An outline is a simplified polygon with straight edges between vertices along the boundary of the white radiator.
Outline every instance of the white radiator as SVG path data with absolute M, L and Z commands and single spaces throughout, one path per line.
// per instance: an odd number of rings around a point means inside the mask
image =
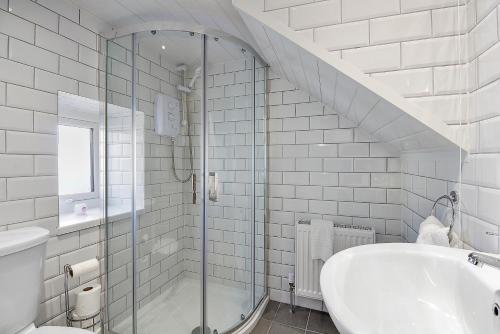
M 320 260 L 312 260 L 310 253 L 310 225 L 309 221 L 300 221 L 296 226 L 296 242 L 295 255 L 296 259 L 295 266 L 295 285 L 296 295 L 316 299 L 322 299 L 320 288 L 320 272 L 324 262 Z M 375 242 L 375 232 L 374 228 L 334 224 L 334 251 L 335 253 L 348 248 L 365 244 L 371 244 Z

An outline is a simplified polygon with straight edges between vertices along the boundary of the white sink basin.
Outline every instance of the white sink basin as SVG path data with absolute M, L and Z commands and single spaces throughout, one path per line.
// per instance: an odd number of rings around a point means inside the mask
M 479 267 L 471 264 L 466 259 L 470 251 L 433 246 L 410 244 L 377 244 L 356 247 L 337 253 L 324 264 L 320 279 L 322 295 L 331 317 L 341 334 L 487 334 L 500 333 L 500 317 L 494 315 L 493 308 L 494 303 L 500 304 L 500 270 L 486 266 Z

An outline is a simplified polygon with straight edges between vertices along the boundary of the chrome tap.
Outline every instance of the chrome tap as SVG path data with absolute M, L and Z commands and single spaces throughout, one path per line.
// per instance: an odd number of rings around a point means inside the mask
M 500 258 L 480 253 L 474 252 L 473 252 L 468 255 L 468 262 L 476 266 L 481 266 L 484 264 L 500 269 Z

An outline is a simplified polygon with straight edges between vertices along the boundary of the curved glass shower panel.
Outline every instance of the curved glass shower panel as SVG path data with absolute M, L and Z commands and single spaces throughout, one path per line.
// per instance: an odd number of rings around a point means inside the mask
M 259 63 L 251 52 L 232 40 L 189 32 L 152 30 L 138 33 L 108 41 L 107 87 L 107 171 L 108 329 L 118 334 L 201 333 L 201 323 L 206 324 L 204 334 L 229 332 L 249 317 L 266 293 L 264 255 L 264 228 L 266 169 L 266 150 L 265 67 Z
M 137 334 L 171 333 L 188 334 L 200 325 L 200 299 L 201 291 L 199 234 L 200 224 L 197 202 L 203 199 L 193 185 L 199 173 L 199 136 L 196 132 L 200 122 L 200 94 L 198 89 L 201 71 L 201 36 L 195 33 L 166 31 L 149 31 L 136 34 L 135 63 L 137 72 L 136 83 L 137 109 L 145 117 L 146 191 L 144 211 L 138 213 L 136 244 L 137 306 Z
M 236 326 L 253 311 L 253 281 L 254 211 L 254 128 L 255 124 L 254 101 L 254 57 L 240 46 L 222 38 L 207 37 L 206 61 L 207 65 L 207 86 L 206 101 L 208 116 L 208 213 L 207 221 L 208 231 L 207 314 L 209 327 L 221 333 Z

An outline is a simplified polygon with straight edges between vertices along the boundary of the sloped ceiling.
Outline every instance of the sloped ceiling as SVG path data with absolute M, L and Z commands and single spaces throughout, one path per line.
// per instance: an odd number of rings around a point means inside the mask
M 354 122 L 359 126 L 369 131 L 374 137 L 395 147 L 401 151 L 409 151 L 448 148 L 460 148 L 466 152 L 468 150 L 461 145 L 457 131 L 430 113 L 418 107 L 375 79 L 371 78 L 350 64 L 333 56 L 324 48 L 303 38 L 294 31 L 263 12 L 261 0 L 233 0 L 233 4 L 239 11 L 263 54 L 263 56 L 278 73 L 300 88 Z
M 109 23 L 113 29 L 118 30 L 126 27 L 143 25 L 147 27 L 147 23 L 154 22 L 162 22 L 178 23 L 184 26 L 202 26 L 211 29 L 219 30 L 243 40 L 255 48 L 257 45 L 248 29 L 230 0 L 65 0 L 72 3 L 78 7 L 89 12 L 103 21 Z
M 112 26 L 115 32 L 130 26 L 149 28 L 151 22 L 162 22 L 178 23 L 182 26 L 199 26 L 222 31 L 239 38 L 249 44 L 261 54 L 271 66 L 274 71 L 326 105 L 333 108 L 382 141 L 390 144 L 402 151 L 407 151 L 442 148 L 459 148 L 468 151 L 460 142 L 456 131 L 433 115 L 407 100 L 375 79 L 368 76 L 350 64 L 331 55 L 327 50 L 312 42 L 305 40 L 291 29 L 262 12 L 263 0 L 76 0 L 67 0 L 88 11 Z

